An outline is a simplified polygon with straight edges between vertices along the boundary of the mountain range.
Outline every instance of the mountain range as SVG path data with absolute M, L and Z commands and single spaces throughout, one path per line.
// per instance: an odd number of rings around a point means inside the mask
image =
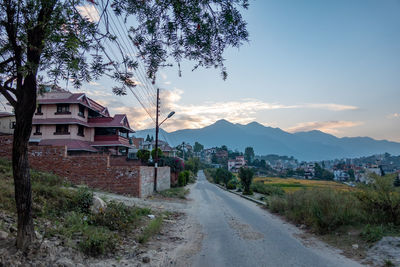
M 374 154 L 388 153 L 396 155 L 400 154 L 400 143 L 384 140 L 377 140 L 367 137 L 345 137 L 339 138 L 333 135 L 316 130 L 304 132 L 289 133 L 279 128 L 268 127 L 256 122 L 253 122 L 245 125 L 232 123 L 225 120 L 219 120 L 213 124 L 199 129 L 189 129 L 179 130 L 172 132 L 167 132 L 161 129 L 159 138 L 168 142 L 170 145 L 175 146 L 183 142 L 189 143 L 193 145 L 196 141 L 202 144 L 206 148 L 226 145 L 229 149 L 242 151 L 249 146 L 253 147 L 256 155 L 265 155 L 272 154 L 292 156 L 300 160 L 312 161 L 367 156 Z M 152 129 L 147 129 L 136 132 L 133 136 L 146 138 L 147 135 L 154 136 L 156 130 Z

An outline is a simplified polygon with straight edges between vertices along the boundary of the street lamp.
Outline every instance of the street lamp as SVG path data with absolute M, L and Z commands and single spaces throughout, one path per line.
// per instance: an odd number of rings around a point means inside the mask
M 172 117 L 175 113 L 174 111 L 170 112 L 166 118 L 160 123 L 158 123 L 159 105 L 159 90 L 157 90 L 157 104 L 156 123 L 156 129 L 155 148 L 155 155 L 154 160 L 155 164 L 154 177 L 154 190 L 156 193 L 157 189 L 157 179 L 158 161 L 158 140 L 159 128 L 161 125 L 163 123 L 168 119 Z

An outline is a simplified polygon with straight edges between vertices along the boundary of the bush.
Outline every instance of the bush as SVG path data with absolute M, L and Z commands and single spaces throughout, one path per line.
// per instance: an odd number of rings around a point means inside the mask
M 232 179 L 233 180 L 230 180 L 227 184 L 227 189 L 232 190 L 236 189 L 236 185 L 237 185 L 236 181 Z
M 181 188 L 183 187 L 179 187 L 177 188 L 173 188 L 161 191 L 162 192 L 159 192 L 162 196 L 170 198 L 175 198 L 186 199 L 186 195 L 189 193 L 189 189 Z
M 331 189 L 312 189 L 308 190 L 300 190 L 290 194 L 287 194 L 285 198 L 287 202 L 285 213 L 289 219 L 297 223 L 301 223 L 311 227 L 317 232 L 322 234 L 334 230 L 343 225 L 350 225 L 362 222 L 364 218 L 360 205 L 360 203 L 351 193 L 347 192 L 335 191 Z
M 150 214 L 150 210 L 146 208 L 140 208 L 130 207 L 120 202 L 110 201 L 107 205 L 107 209 L 103 212 L 92 214 L 90 220 L 89 224 L 100 226 L 104 226 L 113 231 L 117 230 L 120 231 L 127 231 L 137 226 L 138 219 L 140 215 L 145 215 Z
M 154 235 L 158 233 L 159 233 L 160 230 L 162 225 L 162 221 L 163 221 L 162 217 L 157 217 L 150 222 L 144 230 L 142 234 L 138 239 L 139 243 L 146 243 L 150 237 L 151 238 Z
M 104 254 L 107 252 L 111 252 L 114 251 L 117 240 L 116 235 L 112 233 L 107 229 L 102 227 L 88 227 L 83 234 L 83 240 L 79 244 L 80 249 L 86 254 L 92 256 L 96 256 Z
M 370 242 L 372 243 L 378 241 L 384 236 L 385 230 L 385 229 L 383 225 L 373 225 L 367 224 L 364 228 L 360 235 L 366 242 Z
M 181 187 L 187 185 L 188 181 L 189 183 L 190 176 L 190 172 L 188 171 L 183 171 L 179 173 L 178 178 L 178 186 Z
M 284 214 L 287 208 L 287 201 L 285 198 L 278 196 L 274 195 L 268 198 L 268 200 L 267 205 L 271 212 L 280 214 Z
M 75 204 L 78 211 L 86 214 L 90 214 L 90 207 L 92 206 L 93 202 L 93 193 L 89 188 L 85 187 L 80 187 L 74 197 L 73 201 Z
M 262 182 L 256 182 L 251 185 L 251 189 L 255 192 L 271 196 L 274 195 L 283 196 L 285 193 L 283 189 L 277 186 L 266 184 L 265 184 Z

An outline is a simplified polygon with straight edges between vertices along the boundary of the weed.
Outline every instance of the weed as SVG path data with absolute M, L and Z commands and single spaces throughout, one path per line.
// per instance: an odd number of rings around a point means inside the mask
M 144 230 L 139 239 L 138 238 L 139 243 L 146 243 L 151 237 L 159 232 L 161 228 L 162 224 L 162 219 L 161 217 L 157 217 L 151 221 L 150 222 Z
M 175 198 L 186 199 L 186 195 L 191 191 L 188 189 L 187 189 L 180 187 L 176 187 L 178 188 L 172 188 L 165 190 L 159 192 L 162 196 L 170 198 Z

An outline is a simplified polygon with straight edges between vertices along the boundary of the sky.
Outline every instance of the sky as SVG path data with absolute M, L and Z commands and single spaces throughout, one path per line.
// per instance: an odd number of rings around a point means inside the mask
M 318 130 L 338 136 L 369 136 L 376 139 L 385 139 L 400 142 L 400 0 L 336 0 L 332 1 L 306 0 L 250 0 L 249 9 L 241 11 L 247 23 L 250 41 L 237 49 L 230 48 L 224 53 L 229 78 L 223 82 L 218 69 L 198 69 L 192 72 L 193 62 L 183 62 L 181 78 L 176 66 L 161 69 L 157 76 L 156 87 L 161 88 L 162 117 L 172 110 L 177 113 L 163 124 L 163 129 L 170 131 L 179 129 L 204 127 L 220 119 L 243 124 L 256 121 L 266 126 L 278 127 L 290 132 Z M 119 97 L 112 94 L 113 80 L 103 79 L 86 84 L 79 91 L 85 92 L 92 98 L 109 107 L 112 114 L 126 113 L 134 130 L 153 128 L 154 123 L 132 95 Z M 151 115 L 156 111 L 149 108 Z

